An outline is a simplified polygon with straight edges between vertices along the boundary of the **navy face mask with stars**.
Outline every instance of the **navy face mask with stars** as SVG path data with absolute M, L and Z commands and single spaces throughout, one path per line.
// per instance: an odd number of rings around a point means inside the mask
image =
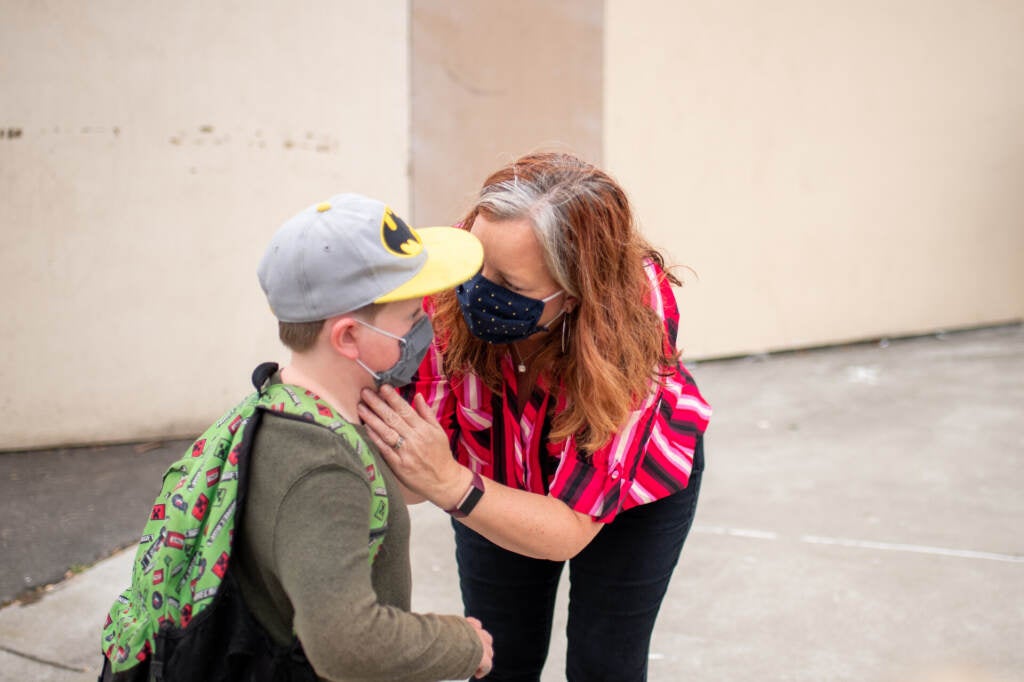
M 559 291 L 543 299 L 536 299 L 519 294 L 488 280 L 479 273 L 471 279 L 456 288 L 456 294 L 465 320 L 471 333 L 483 340 L 495 344 L 503 344 L 518 341 L 540 331 L 547 331 L 548 327 L 538 324 L 546 302 L 564 293 Z

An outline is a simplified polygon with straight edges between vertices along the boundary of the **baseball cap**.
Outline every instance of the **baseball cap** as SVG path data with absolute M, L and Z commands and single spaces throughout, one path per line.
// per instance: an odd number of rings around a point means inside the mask
M 274 235 L 258 266 L 257 275 L 274 315 L 282 322 L 309 322 L 325 319 L 361 308 L 372 303 L 384 303 L 421 297 L 452 288 L 473 276 L 482 266 L 483 250 L 478 239 L 466 231 L 451 227 L 427 227 L 414 230 L 382 202 L 356 194 L 340 194 L 305 209 L 283 224 Z

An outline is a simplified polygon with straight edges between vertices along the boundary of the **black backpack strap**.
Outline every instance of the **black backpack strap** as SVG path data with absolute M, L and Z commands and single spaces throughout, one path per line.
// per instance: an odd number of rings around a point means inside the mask
M 272 362 L 265 362 L 257 366 L 252 373 L 251 380 L 255 389 L 262 395 L 264 391 L 264 387 L 269 380 L 279 369 L 279 364 Z

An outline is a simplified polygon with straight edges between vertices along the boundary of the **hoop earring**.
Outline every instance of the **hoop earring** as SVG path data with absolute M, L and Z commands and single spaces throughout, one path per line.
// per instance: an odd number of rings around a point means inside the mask
M 561 352 L 564 356 L 566 352 L 570 336 L 569 324 L 569 320 L 571 313 L 566 313 L 563 322 L 561 333 Z

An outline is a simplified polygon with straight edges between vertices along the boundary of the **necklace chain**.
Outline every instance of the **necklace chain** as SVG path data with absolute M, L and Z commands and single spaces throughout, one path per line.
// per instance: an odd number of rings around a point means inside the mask
M 526 373 L 527 369 L 526 363 L 538 355 L 540 351 L 544 348 L 543 344 L 541 345 L 527 356 L 525 357 L 521 357 L 519 352 L 514 343 L 512 343 L 511 348 L 517 361 L 516 370 L 517 368 L 518 373 L 522 374 Z

